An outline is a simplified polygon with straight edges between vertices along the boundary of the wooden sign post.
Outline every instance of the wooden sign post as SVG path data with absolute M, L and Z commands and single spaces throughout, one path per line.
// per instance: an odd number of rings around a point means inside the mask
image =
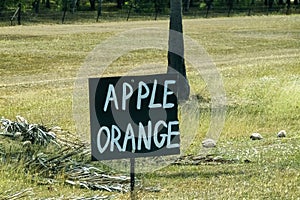
M 89 78 L 89 85 L 90 112 L 91 134 L 91 144 L 92 160 L 96 161 L 101 160 L 121 159 L 130 158 L 130 163 L 131 191 L 134 190 L 134 173 L 135 158 L 180 154 L 180 137 L 178 116 L 178 104 L 177 100 L 178 88 L 178 74 L 158 74 L 156 75 L 117 77 L 97 78 Z
M 130 185 L 131 199 L 134 200 L 135 198 L 134 188 L 135 186 L 135 158 L 130 158 Z

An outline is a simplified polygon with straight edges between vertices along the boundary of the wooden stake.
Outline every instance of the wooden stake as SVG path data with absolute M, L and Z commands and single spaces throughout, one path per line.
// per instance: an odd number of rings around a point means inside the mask
M 135 197 L 135 193 L 134 189 L 135 185 L 135 158 L 130 158 L 130 190 L 131 200 L 135 200 L 136 199 Z

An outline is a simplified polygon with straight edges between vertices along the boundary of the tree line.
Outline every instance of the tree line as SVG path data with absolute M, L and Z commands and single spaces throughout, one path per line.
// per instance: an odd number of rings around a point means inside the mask
M 111 9 L 106 12 L 111 10 L 115 12 L 119 10 L 128 10 L 128 18 L 131 13 L 155 13 L 156 18 L 158 14 L 168 14 L 170 7 L 170 0 L 0 0 L 0 15 L 8 11 L 16 10 L 18 4 L 21 4 L 23 12 L 30 11 L 37 14 L 44 12 L 54 12 L 61 11 L 65 13 L 69 11 L 73 13 L 77 11 L 97 11 L 99 18 L 102 14 L 103 6 L 110 6 Z M 203 10 L 206 14 L 206 18 L 210 12 L 218 9 L 218 12 L 228 13 L 228 16 L 234 10 L 246 10 L 250 16 L 251 11 L 257 7 L 269 10 L 282 9 L 286 9 L 288 15 L 289 10 L 293 7 L 298 10 L 300 0 L 182 0 L 183 14 L 191 14 L 190 10 Z

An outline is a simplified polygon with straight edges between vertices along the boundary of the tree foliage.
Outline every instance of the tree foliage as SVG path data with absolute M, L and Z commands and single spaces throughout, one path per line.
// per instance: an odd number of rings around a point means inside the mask
M 17 8 L 18 3 L 21 3 L 23 12 L 32 11 L 37 14 L 46 12 L 48 13 L 60 11 L 69 11 L 73 13 L 77 11 L 93 11 L 97 12 L 98 18 L 103 12 L 102 6 L 106 8 L 111 7 L 105 11 L 108 12 L 115 12 L 119 10 L 124 12 L 129 11 L 132 13 L 141 14 L 154 14 L 156 19 L 159 14 L 169 15 L 170 11 L 170 0 L 0 0 L 0 14 L 7 12 L 11 12 Z M 207 16 L 212 12 L 225 13 L 229 16 L 232 13 L 241 11 L 250 14 L 254 10 L 257 12 L 272 11 L 289 10 L 294 8 L 294 10 L 299 12 L 299 0 L 181 0 L 184 14 L 192 15 L 196 12 L 202 11 Z

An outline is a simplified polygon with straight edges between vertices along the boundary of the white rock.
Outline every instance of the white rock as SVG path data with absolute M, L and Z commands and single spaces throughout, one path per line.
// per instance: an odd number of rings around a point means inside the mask
M 277 137 L 281 138 L 282 137 L 286 137 L 286 131 L 284 130 L 282 130 L 278 132 Z
M 216 141 L 212 139 L 206 139 L 202 142 L 202 146 L 206 148 L 212 148 L 216 146 Z
M 255 140 L 260 140 L 264 138 L 258 133 L 252 133 L 252 136 L 251 134 L 250 139 Z

